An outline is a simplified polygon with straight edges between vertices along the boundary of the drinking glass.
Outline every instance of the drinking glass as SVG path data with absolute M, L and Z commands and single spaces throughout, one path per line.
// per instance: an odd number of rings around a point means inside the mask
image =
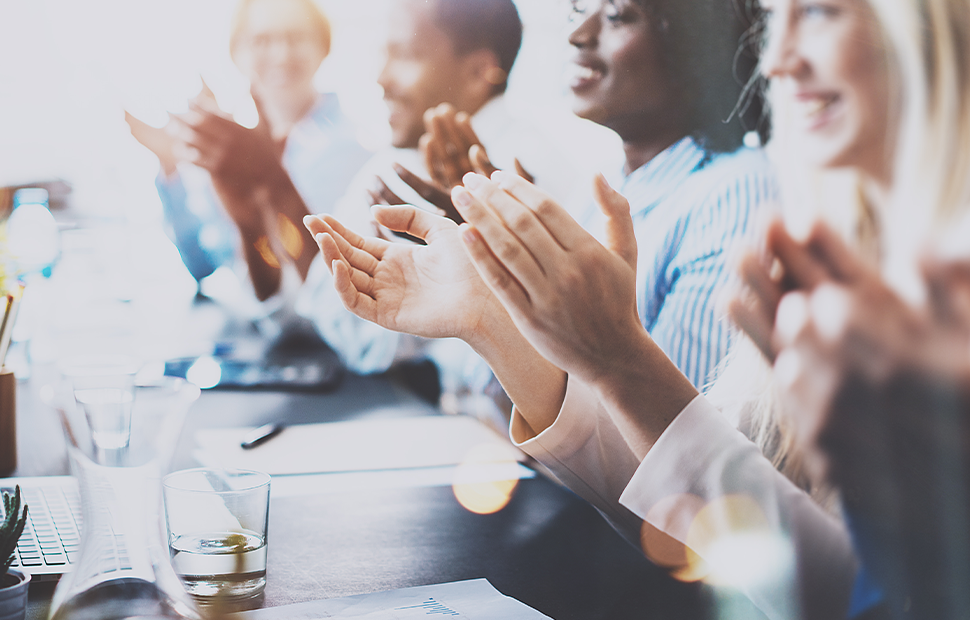
M 203 604 L 235 604 L 258 596 L 263 592 L 266 581 L 267 534 L 271 477 L 263 472 L 197 468 L 171 473 L 162 481 L 169 546 L 174 568 L 182 579 L 188 592 Z

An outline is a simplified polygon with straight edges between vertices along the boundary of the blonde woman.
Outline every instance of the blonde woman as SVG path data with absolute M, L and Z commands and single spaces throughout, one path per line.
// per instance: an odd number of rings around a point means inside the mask
M 740 389 L 732 407 L 720 410 L 688 384 L 638 324 L 635 300 L 636 246 L 625 201 L 598 180 L 599 203 L 608 217 L 608 248 L 598 245 L 546 195 L 511 175 L 499 173 L 490 180 L 470 174 L 452 197 L 469 226 L 460 231 L 454 225 L 401 207 L 378 211 L 382 223 L 427 238 L 427 248 L 395 248 L 358 237 L 332 220 L 308 222 L 335 270 L 335 285 L 353 311 L 392 328 L 463 337 L 488 360 L 515 403 L 511 438 L 607 515 L 630 538 L 642 541 L 648 555 L 674 557 L 658 530 L 689 548 L 686 564 L 695 553 L 726 575 L 745 575 L 742 559 L 760 549 L 775 577 L 740 584 L 768 617 L 836 618 L 846 616 L 857 565 L 844 525 L 774 468 L 761 449 L 734 429 L 749 426 L 755 410 L 769 412 L 758 426 L 765 450 L 783 467 L 798 460 L 777 424 L 782 414 L 771 402 L 771 380 Z M 865 199 L 843 230 L 881 265 L 906 265 L 915 243 L 896 234 L 899 230 L 918 238 L 945 214 L 959 211 L 967 194 L 961 168 L 967 160 L 967 73 L 962 29 L 968 22 L 964 0 L 820 0 L 770 0 L 767 7 L 765 74 L 771 79 L 784 172 L 841 170 L 859 181 L 825 180 L 836 191 L 844 184 L 847 193 L 825 204 L 852 204 L 860 189 Z M 458 260 L 462 245 L 488 286 L 486 291 Z M 793 581 L 785 581 L 785 549 L 794 553 Z M 757 373 L 739 357 L 733 361 L 740 372 Z M 725 553 L 737 540 L 760 542 Z M 797 193 L 797 173 L 782 177 Z M 439 309 L 449 310 L 448 321 L 437 321 Z
M 243 128 L 220 110 L 208 88 L 190 104 L 189 113 L 175 117 L 166 129 L 154 129 L 128 114 L 132 135 L 159 157 L 160 171 L 156 184 L 171 234 L 187 269 L 199 281 L 223 265 L 245 264 L 257 298 L 266 299 L 281 289 L 283 267 L 292 262 L 300 276 L 305 276 L 316 251 L 311 239 L 302 239 L 298 222 L 308 212 L 329 212 L 369 153 L 356 140 L 354 129 L 343 114 L 335 94 L 318 92 L 312 81 L 330 51 L 332 36 L 330 21 L 313 0 L 239 0 L 231 25 L 229 54 L 249 83 L 260 116 L 257 128 Z M 178 165 L 185 161 L 199 168 Z M 260 195 L 269 192 L 273 200 Z

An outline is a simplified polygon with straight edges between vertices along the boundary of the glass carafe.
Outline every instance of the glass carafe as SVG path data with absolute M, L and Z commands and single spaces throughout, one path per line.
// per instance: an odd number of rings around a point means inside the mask
M 83 521 L 79 555 L 72 570 L 63 577 L 56 588 L 49 616 L 51 620 L 118 620 L 136 618 L 197 620 L 202 617 L 173 570 L 163 531 L 161 503 L 161 479 L 168 469 L 187 409 L 200 396 L 198 387 L 179 379 L 165 378 L 147 385 L 131 385 L 131 394 L 117 397 L 112 388 L 103 393 L 109 397 L 90 402 L 93 392 L 83 392 L 67 374 L 64 380 L 45 389 L 45 397 L 59 414 L 66 437 L 72 472 L 79 484 Z M 130 421 L 125 442 L 118 440 L 118 416 Z M 101 415 L 108 406 L 110 415 Z M 103 423 L 111 428 L 99 428 Z

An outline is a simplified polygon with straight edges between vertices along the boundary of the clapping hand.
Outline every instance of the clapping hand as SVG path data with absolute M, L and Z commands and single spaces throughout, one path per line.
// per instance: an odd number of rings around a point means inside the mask
M 924 267 L 931 301 L 923 308 L 906 302 L 882 280 L 878 272 L 852 251 L 831 228 L 818 223 L 803 242 L 793 239 L 778 220 L 769 225 L 765 236 L 767 257 L 748 254 L 740 264 L 744 293 L 730 302 L 730 314 L 774 364 L 777 382 L 799 446 L 814 476 L 830 475 L 830 454 L 839 459 L 860 451 L 871 442 L 876 422 L 884 432 L 889 424 L 916 432 L 918 425 L 902 411 L 893 416 L 885 406 L 877 419 L 862 413 L 900 385 L 899 380 L 921 377 L 931 383 L 958 382 L 970 366 L 970 264 L 929 262 Z M 768 260 L 777 261 L 775 270 L 768 267 Z
M 486 331 L 481 328 L 488 312 L 501 311 L 468 259 L 460 241 L 458 226 L 450 220 L 411 206 L 375 207 L 375 219 L 379 224 L 424 240 L 425 246 L 391 243 L 381 239 L 360 237 L 329 215 L 307 217 L 304 222 L 317 242 L 334 276 L 334 285 L 346 307 L 359 316 L 389 329 L 426 337 L 458 337 L 472 343 Z
M 546 194 L 517 175 L 497 171 L 490 180 L 474 173 L 465 176 L 465 187 L 453 190 L 454 203 L 471 226 L 463 232 L 463 239 L 474 264 L 497 297 L 501 300 L 518 328 L 542 355 L 571 374 L 590 382 L 609 372 L 617 361 L 629 352 L 630 334 L 643 332 L 637 313 L 635 276 L 637 248 L 628 202 L 610 187 L 602 176 L 597 177 L 594 188 L 596 200 L 608 218 L 608 248 L 600 244 Z
M 162 128 L 152 127 L 125 110 L 125 119 L 134 138 L 158 157 L 163 172 L 166 176 L 170 176 L 176 172 L 176 166 L 181 160 L 176 154 L 176 138 L 172 135 L 173 127 L 172 119 Z M 194 100 L 200 102 L 215 104 L 215 96 L 203 79 L 201 90 Z

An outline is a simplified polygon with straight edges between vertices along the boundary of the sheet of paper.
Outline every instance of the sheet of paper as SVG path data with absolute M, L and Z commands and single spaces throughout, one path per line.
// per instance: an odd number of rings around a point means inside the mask
M 501 594 L 485 579 L 475 579 L 428 586 L 423 586 L 256 610 L 234 614 L 235 620 L 315 620 L 327 618 L 352 618 L 372 620 L 404 620 L 434 616 L 448 617 L 467 620 L 549 620 L 547 616 L 514 599 Z
M 536 472 L 517 462 L 500 463 L 481 463 L 468 465 L 390 470 L 273 476 L 271 493 L 273 498 L 352 492 L 368 490 L 447 486 L 458 484 L 488 483 L 535 478 Z
M 289 426 L 277 436 L 251 450 L 243 450 L 239 444 L 250 428 L 200 429 L 195 438 L 199 449 L 193 454 L 202 465 L 212 467 L 251 469 L 275 475 L 363 471 L 435 467 L 472 463 L 514 462 L 524 460 L 525 456 L 505 439 L 472 417 L 443 415 L 405 418 L 373 419 Z

